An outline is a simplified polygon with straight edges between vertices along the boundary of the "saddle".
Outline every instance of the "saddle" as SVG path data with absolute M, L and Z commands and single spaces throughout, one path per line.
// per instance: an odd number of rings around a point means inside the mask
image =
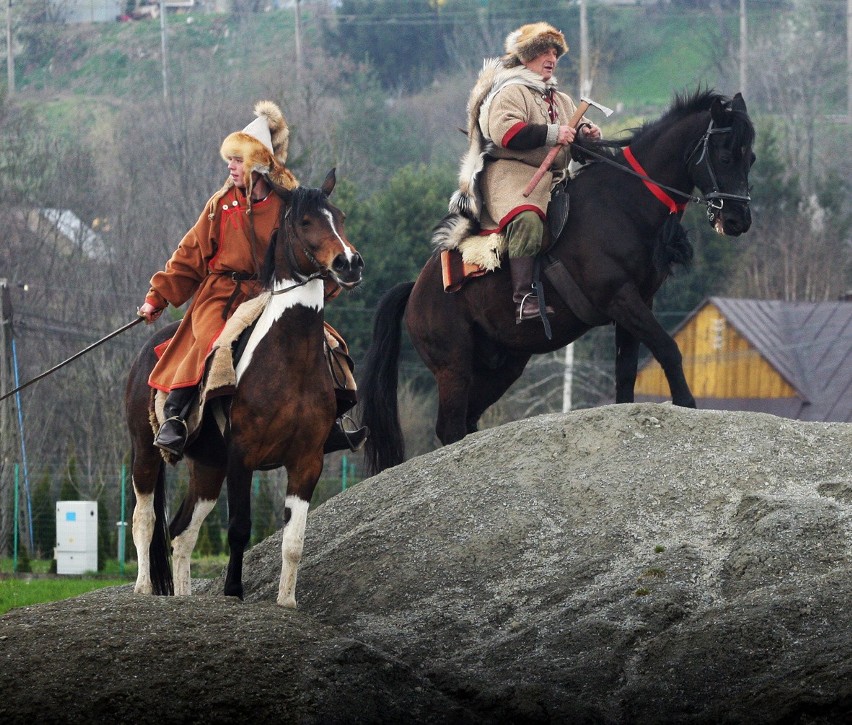
M 226 323 L 205 361 L 205 371 L 199 386 L 199 393 L 186 416 L 187 432 L 187 447 L 198 436 L 204 417 L 211 414 L 219 430 L 224 432 L 227 422 L 228 404 L 237 387 L 236 367 L 249 339 L 252 330 L 267 303 L 269 296 L 268 291 L 241 304 Z M 357 387 L 354 377 L 354 362 L 349 355 L 347 346 L 341 335 L 329 323 L 325 323 L 325 355 L 335 392 L 338 417 L 352 408 L 357 402 Z M 165 419 L 164 409 L 167 393 L 152 389 L 149 417 L 155 436 Z M 166 462 L 173 464 L 177 462 L 169 453 L 161 449 L 161 453 Z

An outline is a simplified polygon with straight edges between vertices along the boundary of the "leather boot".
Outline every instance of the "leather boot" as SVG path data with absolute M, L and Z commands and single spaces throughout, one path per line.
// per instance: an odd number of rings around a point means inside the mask
M 535 319 L 540 316 L 538 298 L 532 286 L 533 278 L 534 256 L 510 258 L 510 268 L 513 290 L 513 300 L 516 304 L 516 325 L 526 320 Z M 547 315 L 553 314 L 553 309 L 547 305 L 545 311 Z
M 170 391 L 164 405 L 165 422 L 161 425 L 153 444 L 179 458 L 182 457 L 187 440 L 187 430 L 186 419 L 190 407 L 196 395 L 197 389 L 193 386 L 184 388 L 177 388 Z
M 343 422 L 343 418 L 338 418 L 335 422 L 333 427 L 324 445 L 324 454 L 344 450 L 356 452 L 363 447 L 369 434 L 369 429 L 365 426 L 348 432 L 344 427 Z M 348 416 L 344 416 L 348 419 L 351 420 Z

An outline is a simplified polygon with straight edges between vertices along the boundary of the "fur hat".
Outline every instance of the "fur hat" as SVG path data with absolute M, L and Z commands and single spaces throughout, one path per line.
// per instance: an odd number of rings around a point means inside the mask
M 270 101 L 260 101 L 255 105 L 254 112 L 257 118 L 240 131 L 232 133 L 225 138 L 220 149 L 221 156 L 226 161 L 235 156 L 244 159 L 244 177 L 247 194 L 251 191 L 252 183 L 251 174 L 255 171 L 268 176 L 273 182 L 292 190 L 297 184 L 296 179 L 285 166 L 289 143 L 289 130 L 284 115 L 278 106 Z
M 550 47 L 555 48 L 558 57 L 568 52 L 568 46 L 562 32 L 545 22 L 538 22 L 524 25 L 510 33 L 505 40 L 505 48 L 506 54 L 503 58 L 504 65 L 508 67 L 516 66 L 533 60 Z

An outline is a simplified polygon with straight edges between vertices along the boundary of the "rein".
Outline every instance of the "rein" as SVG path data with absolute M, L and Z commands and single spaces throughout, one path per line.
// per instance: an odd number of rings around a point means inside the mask
M 725 199 L 749 203 L 751 197 L 724 193 L 718 190 L 718 184 L 707 152 L 711 135 L 731 132 L 733 127 L 715 128 L 712 118 L 709 126 L 686 159 L 687 165 L 699 148 L 703 149 L 701 155 L 694 165 L 698 166 L 703 160 L 713 187 L 713 192 L 704 194 L 703 198 L 660 183 L 650 178 L 635 158 L 629 146 L 624 147 L 623 152 L 630 168 L 610 157 L 591 150 L 581 146 L 581 153 L 589 155 L 620 170 L 643 180 L 646 186 L 673 214 L 682 211 L 688 203 L 706 204 L 708 217 L 722 209 Z M 678 204 L 664 192 L 669 192 L 687 200 L 685 203 Z

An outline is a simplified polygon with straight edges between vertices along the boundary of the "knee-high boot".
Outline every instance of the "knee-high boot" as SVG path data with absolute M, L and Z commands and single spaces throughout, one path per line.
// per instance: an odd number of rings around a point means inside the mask
M 535 319 L 539 317 L 539 305 L 538 298 L 532 286 L 533 280 L 534 257 L 530 256 L 510 258 L 510 268 L 513 290 L 513 300 L 516 304 L 516 325 L 525 320 Z M 548 315 L 553 314 L 553 309 L 548 306 L 545 311 Z
M 162 424 L 154 441 L 154 445 L 178 457 L 182 457 L 187 438 L 187 431 L 186 418 L 197 393 L 197 388 L 193 386 L 182 388 L 177 388 L 170 391 L 164 405 L 164 412 L 166 420 Z

